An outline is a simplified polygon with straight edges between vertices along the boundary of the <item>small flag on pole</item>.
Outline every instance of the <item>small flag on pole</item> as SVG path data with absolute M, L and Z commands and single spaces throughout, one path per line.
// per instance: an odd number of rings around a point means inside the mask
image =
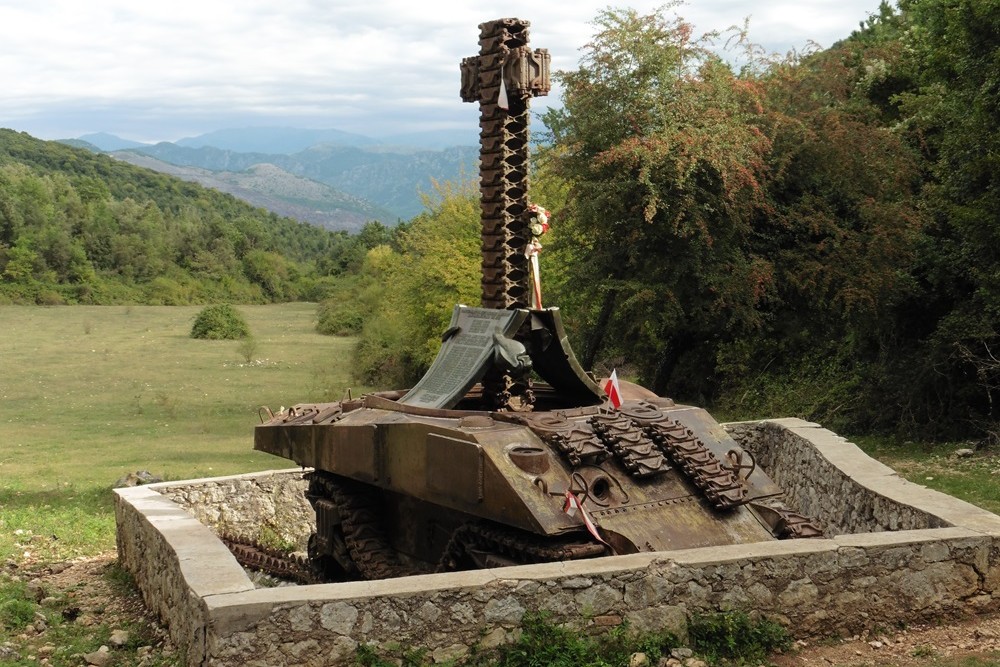
M 619 409 L 622 403 L 620 387 L 615 369 L 605 383 L 603 388 L 606 394 L 607 394 L 612 405 L 615 409 Z

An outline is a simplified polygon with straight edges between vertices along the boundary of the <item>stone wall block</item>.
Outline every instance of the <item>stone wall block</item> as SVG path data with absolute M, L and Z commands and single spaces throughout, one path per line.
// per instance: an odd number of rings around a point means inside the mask
M 524 606 L 512 595 L 508 595 L 502 597 L 491 599 L 486 603 L 484 611 L 484 618 L 487 623 L 496 623 L 507 626 L 517 625 L 521 620 L 525 612 Z
M 340 635 L 350 635 L 353 630 L 359 614 L 358 609 L 352 605 L 344 602 L 327 603 L 321 607 L 320 614 L 320 625 L 325 629 Z
M 624 618 L 630 623 L 631 627 L 640 632 L 659 632 L 664 631 L 672 633 L 681 641 L 686 642 L 688 638 L 688 615 L 685 607 L 677 605 L 665 605 L 661 606 L 654 606 L 627 612 Z
M 790 582 L 788 586 L 778 595 L 778 602 L 780 606 L 794 609 L 803 608 L 813 608 L 819 597 L 819 589 L 808 577 Z
M 584 589 L 575 594 L 575 608 L 580 613 L 586 616 L 590 616 L 604 614 L 621 608 L 624 598 L 623 590 L 614 588 L 606 584 L 599 584 L 588 588 Z

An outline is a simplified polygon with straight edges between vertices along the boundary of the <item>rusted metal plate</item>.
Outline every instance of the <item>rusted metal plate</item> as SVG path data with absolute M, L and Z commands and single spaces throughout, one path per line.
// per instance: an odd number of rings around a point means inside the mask
M 738 508 L 728 513 L 720 515 L 713 512 L 703 500 L 693 495 L 678 498 L 616 508 L 595 510 L 590 514 L 602 529 L 613 532 L 624 537 L 634 545 L 638 551 L 659 551 L 766 541 L 773 540 L 771 533 L 745 508 Z

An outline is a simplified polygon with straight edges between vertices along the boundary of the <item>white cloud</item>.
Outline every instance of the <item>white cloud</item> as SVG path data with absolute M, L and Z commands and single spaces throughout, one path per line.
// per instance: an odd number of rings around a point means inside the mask
M 237 118 L 262 124 L 284 123 L 314 126 L 319 122 L 376 135 L 396 132 L 398 127 L 378 127 L 378 123 L 434 124 L 471 118 L 458 99 L 458 62 L 478 51 L 478 23 L 504 16 L 518 16 L 532 21 L 531 45 L 550 49 L 555 69 L 575 67 L 580 49 L 592 34 L 591 21 L 606 4 L 598 0 L 576 0 L 573 4 L 514 0 L 505 3 L 393 0 L 347 3 L 323 0 L 176 0 L 170 3 L 140 3 L 133 0 L 0 0 L 0 78 L 6 85 L 0 100 L 0 124 L 51 138 L 103 130 L 143 139 L 176 139 L 182 133 L 208 131 Z M 805 0 L 764 4 L 738 0 L 701 0 L 677 9 L 701 31 L 726 28 L 751 16 L 751 38 L 780 53 L 814 40 L 824 46 L 846 36 L 877 6 L 878 0 Z M 661 1 L 643 0 L 631 4 L 641 11 L 652 11 Z

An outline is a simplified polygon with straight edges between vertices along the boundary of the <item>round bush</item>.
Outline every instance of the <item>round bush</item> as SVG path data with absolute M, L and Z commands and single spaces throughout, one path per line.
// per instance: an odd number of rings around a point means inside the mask
M 197 316 L 190 334 L 192 338 L 200 339 L 231 340 L 244 339 L 250 336 L 250 330 L 242 314 L 227 303 L 205 307 Z

